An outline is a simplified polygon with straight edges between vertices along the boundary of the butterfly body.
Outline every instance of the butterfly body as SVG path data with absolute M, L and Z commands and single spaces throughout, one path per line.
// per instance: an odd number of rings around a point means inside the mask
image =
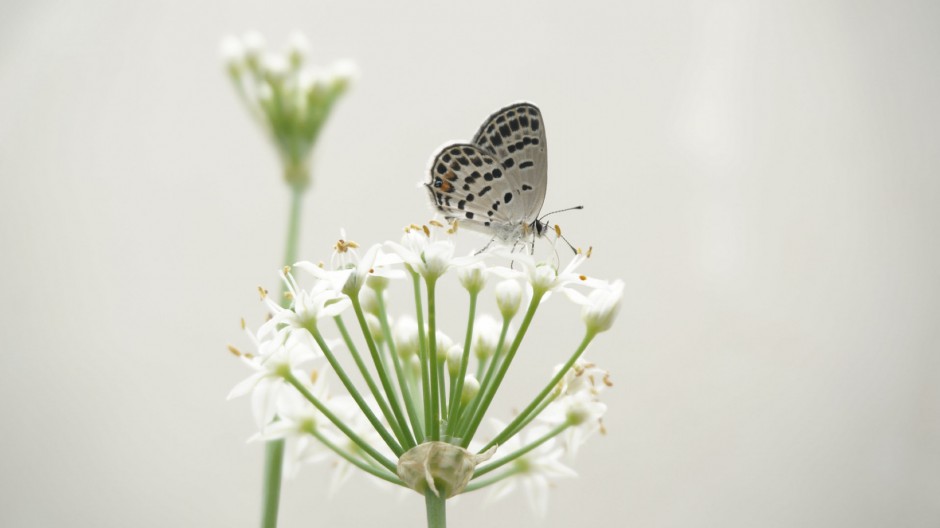
M 483 124 L 470 143 L 454 143 L 446 145 L 435 154 L 429 169 L 430 179 L 425 185 L 429 192 L 432 206 L 449 220 L 458 220 L 461 226 L 486 233 L 501 242 L 514 244 L 543 236 L 547 227 L 538 217 L 544 201 L 547 184 L 547 148 L 544 124 L 540 111 L 534 104 L 522 102 L 508 106 L 491 115 Z

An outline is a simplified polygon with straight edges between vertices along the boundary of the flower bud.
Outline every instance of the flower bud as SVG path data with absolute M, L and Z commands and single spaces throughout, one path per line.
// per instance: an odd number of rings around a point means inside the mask
M 495 292 L 497 304 L 504 319 L 511 319 L 518 311 L 521 303 L 522 295 L 522 288 L 516 280 L 509 279 L 500 282 L 496 287 Z
M 447 353 L 454 344 L 452 339 L 442 332 L 438 330 L 436 344 L 437 358 L 438 362 L 446 361 Z
M 373 338 L 376 343 L 383 343 L 386 337 L 380 321 L 376 316 L 370 313 L 365 313 L 365 319 Z
M 472 294 L 478 293 L 484 288 L 486 283 L 485 266 L 481 263 L 476 263 L 462 268 L 458 270 L 458 277 L 462 286 Z
M 393 337 L 397 352 L 401 358 L 405 359 L 417 355 L 419 348 L 418 324 L 411 317 L 403 316 L 396 321 L 393 331 Z
M 403 454 L 397 464 L 397 474 L 408 487 L 423 495 L 429 490 L 440 498 L 450 498 L 462 492 L 469 482 L 477 465 L 491 457 L 495 451 L 495 446 L 486 452 L 478 455 L 458 446 L 438 441 L 431 441 L 416 446 Z
M 370 274 L 366 280 L 366 285 L 373 290 L 377 292 L 385 291 L 390 282 L 390 278 L 378 275 Z
M 472 374 L 468 374 L 465 378 L 461 396 L 461 404 L 464 405 L 473 400 L 479 392 L 480 388 L 480 384 Z
M 473 341 L 472 350 L 474 354 L 480 361 L 484 361 L 494 354 L 497 346 L 501 329 L 500 325 L 493 317 L 488 314 L 483 314 L 477 318 L 474 324 Z
M 598 333 L 606 331 L 610 329 L 619 310 L 623 294 L 623 282 L 618 280 L 608 286 L 596 289 L 589 294 L 582 310 L 581 316 L 586 325 L 589 332 Z
M 375 290 L 368 288 L 364 288 L 359 291 L 359 298 L 363 311 L 367 314 L 378 316 L 379 312 L 379 306 L 377 296 L 378 295 Z
M 288 57 L 291 64 L 294 68 L 299 68 L 309 53 L 310 45 L 305 35 L 299 32 L 294 32 L 289 36 L 288 47 Z
M 546 263 L 539 263 L 529 278 L 531 285 L 536 292 L 544 293 L 550 290 L 555 284 L 557 277 L 557 272 L 555 268 Z
M 447 352 L 447 363 L 448 371 L 451 376 L 455 376 L 459 373 L 463 352 L 463 347 L 458 344 L 453 344 Z

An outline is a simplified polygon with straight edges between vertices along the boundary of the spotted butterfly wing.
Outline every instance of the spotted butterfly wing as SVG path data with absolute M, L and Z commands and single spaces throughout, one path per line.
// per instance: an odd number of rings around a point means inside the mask
M 530 103 L 523 102 L 511 105 L 496 112 L 487 119 L 474 137 L 472 143 L 492 153 L 499 159 L 507 174 L 507 179 L 512 189 L 514 198 L 521 202 L 522 208 L 517 208 L 524 216 L 520 220 L 529 225 L 536 220 L 543 204 L 547 187 L 547 145 L 543 118 L 538 108 Z
M 486 120 L 474 138 L 472 144 L 462 143 L 447 145 L 436 154 L 430 168 L 430 182 L 426 184 L 433 204 L 448 219 L 454 219 L 492 233 L 502 240 L 517 240 L 532 229 L 538 234 L 537 217 L 545 197 L 547 163 L 545 135 L 541 115 L 536 107 L 528 103 L 518 103 L 500 110 Z

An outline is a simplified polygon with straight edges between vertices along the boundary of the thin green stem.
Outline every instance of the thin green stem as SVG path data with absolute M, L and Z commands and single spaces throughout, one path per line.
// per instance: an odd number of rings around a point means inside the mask
M 311 324 L 305 327 L 311 334 L 316 341 L 327 360 L 347 390 L 356 402 L 361 410 L 377 432 L 383 439 L 396 456 L 400 456 L 404 453 L 404 449 L 399 445 L 395 438 L 390 435 L 388 431 L 371 409 L 357 389 L 327 344 L 318 330 L 315 324 Z
M 525 420 L 530 419 L 529 416 L 556 387 L 560 380 L 564 377 L 579 358 L 596 335 L 596 333 L 589 330 L 585 335 L 581 343 L 578 348 L 561 368 L 542 390 L 518 416 L 513 420 L 492 440 L 479 452 L 482 452 L 491 447 L 505 442 L 521 429 L 520 424 Z
M 457 431 L 460 438 L 465 438 L 469 425 L 475 414 L 487 389 L 490 385 L 494 376 L 499 363 L 499 359 L 505 346 L 505 339 L 508 332 L 511 318 L 504 318 L 497 347 L 489 362 L 486 373 L 480 380 L 480 388 L 478 393 L 467 408 L 462 411 Z
M 276 528 L 278 515 L 284 451 L 284 439 L 279 439 L 266 442 L 263 472 L 263 495 L 261 528 Z M 284 257 L 282 261 L 285 266 L 290 265 L 296 261 L 303 190 L 298 187 L 291 187 L 291 197 Z M 291 301 L 285 297 L 286 285 L 282 285 L 279 301 L 284 307 Z M 240 94 L 242 86 L 238 82 Z
M 436 496 L 433 491 L 429 490 L 425 493 L 427 517 L 427 524 L 428 528 L 446 528 L 446 503 L 444 498 Z
M 377 292 L 377 302 L 380 322 L 387 341 L 395 372 L 409 419 L 411 423 L 415 439 L 424 439 L 424 434 L 423 429 L 420 422 L 408 382 L 405 377 L 398 352 L 393 339 L 386 308 L 385 302 L 381 292 Z
M 344 434 L 360 448 L 370 456 L 391 472 L 397 474 L 397 465 L 387 458 L 366 442 L 348 427 L 343 420 L 338 417 L 315 396 L 298 380 L 292 374 L 288 374 L 284 379 L 293 386 L 330 421 Z
M 473 291 L 470 295 L 469 315 L 463 351 L 459 371 L 455 380 L 452 381 L 450 395 L 450 408 L 448 419 L 447 435 L 450 436 L 454 433 L 460 416 L 461 398 L 461 394 L 468 366 L 470 350 L 473 334 L 477 297 L 479 292 Z
M 358 295 L 351 295 L 350 298 L 362 332 L 365 338 L 383 389 L 388 399 L 388 404 L 382 405 L 386 402 L 377 397 L 381 409 L 386 419 L 392 427 L 403 446 L 408 449 L 416 445 L 409 429 L 402 410 L 395 395 L 394 389 L 389 379 L 385 366 L 365 317 Z
M 557 398 L 557 393 L 553 391 L 537 407 L 521 422 L 511 431 L 509 431 L 509 437 L 513 436 L 523 429 L 537 417 L 541 414 L 541 412 Z
M 435 305 L 435 279 L 429 278 L 427 282 L 428 310 L 428 335 L 429 353 L 428 351 L 430 382 L 429 393 L 430 399 L 427 394 L 425 398 L 430 400 L 431 416 L 431 421 L 428 425 L 431 440 L 440 440 L 440 409 L 439 376 L 437 352 L 437 341 Z
M 276 528 L 279 506 L 279 499 L 282 476 L 283 458 L 285 443 L 283 439 L 268 441 L 266 444 L 264 470 L 262 521 L 261 525 L 265 528 Z
M 386 481 L 400 486 L 407 487 L 397 476 L 384 469 L 380 469 L 354 456 L 331 441 L 317 429 L 313 428 L 310 433 L 328 448 L 344 459 L 366 472 Z
M 480 424 L 500 385 L 506 374 L 532 320 L 540 303 L 542 297 L 545 293 L 536 290 L 530 303 L 520 328 L 505 358 L 501 363 L 497 374 L 492 384 L 487 390 L 485 395 L 471 422 L 467 433 L 462 440 L 463 444 L 462 447 L 466 448 Z
M 488 463 L 476 469 L 472 478 L 480 477 L 492 471 L 525 455 L 559 434 L 572 425 L 567 420 L 549 431 L 533 442 L 505 456 Z
M 472 480 L 465 489 L 463 493 L 472 492 L 496 483 L 505 479 L 513 476 L 521 472 L 521 468 L 514 467 L 497 475 L 486 478 L 482 478 L 478 480 Z
M 424 413 L 424 422 L 428 436 L 424 437 L 424 440 L 431 438 L 432 418 L 429 394 L 430 394 L 430 382 L 427 340 L 425 332 L 420 276 L 416 273 L 412 271 L 413 286 L 416 310 L 418 328 L 419 346 L 419 355 L 421 367 L 422 398 Z
M 406 450 L 414 445 L 407 445 L 406 439 L 401 433 L 400 429 L 396 427 L 388 405 L 382 393 L 376 384 L 368 368 L 351 338 L 340 316 L 335 316 L 334 319 L 347 346 L 353 359 L 385 418 L 390 423 L 397 439 Z

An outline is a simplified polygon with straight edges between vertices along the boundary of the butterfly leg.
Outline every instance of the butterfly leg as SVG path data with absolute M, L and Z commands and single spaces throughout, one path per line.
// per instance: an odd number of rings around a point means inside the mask
M 493 243 L 496 239 L 496 238 L 495 234 L 487 243 L 486 245 L 475 253 L 475 255 L 478 255 L 486 251 Z

